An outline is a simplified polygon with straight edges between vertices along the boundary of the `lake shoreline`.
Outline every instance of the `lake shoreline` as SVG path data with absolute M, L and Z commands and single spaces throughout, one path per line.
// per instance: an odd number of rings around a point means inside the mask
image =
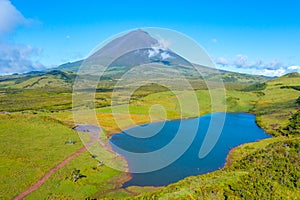
M 226 161 L 223 167 L 222 168 L 222 169 L 231 165 L 233 161 L 232 158 L 234 151 L 238 148 L 248 143 L 243 143 L 245 144 L 242 144 L 231 149 L 229 151 L 226 158 Z
M 209 119 L 211 118 L 210 114 L 227 114 L 228 120 L 226 118 L 226 123 L 224 131 L 226 132 L 227 136 L 231 137 L 235 137 L 240 138 L 239 141 L 241 142 L 231 142 L 231 145 L 227 146 L 225 142 L 224 144 L 227 149 L 224 149 L 223 158 L 224 159 L 219 168 L 220 170 L 229 165 L 232 153 L 238 147 L 245 144 L 260 141 L 271 136 L 265 132 L 262 128 L 255 123 L 256 116 L 252 113 L 246 112 L 227 112 L 225 113 L 218 112 L 214 113 L 210 113 L 199 117 L 205 117 L 204 124 L 208 119 L 208 124 L 210 124 Z M 133 174 L 133 179 L 130 183 L 126 183 L 125 186 L 144 185 L 144 184 L 141 178 L 145 175 L 137 175 Z M 237 129 L 236 131 L 232 132 L 227 132 L 229 131 L 228 127 L 230 127 L 232 123 L 231 121 L 240 121 L 237 119 L 241 119 L 241 120 L 240 124 L 242 128 L 241 130 Z M 243 127 L 247 127 L 248 120 L 252 127 L 257 127 L 250 131 L 247 132 L 247 136 L 243 134 Z M 173 122 L 177 120 L 176 124 L 181 123 L 181 118 L 176 120 L 165 120 Z M 146 183 L 150 181 L 145 181 L 146 186 L 154 186 L 156 183 L 153 183 L 154 185 L 151 185 L 152 183 Z M 256 134 L 248 138 L 254 130 Z M 126 145 L 132 146 L 134 141 L 130 143 Z M 165 184 L 163 183 L 167 181 L 157 181 L 162 183 L 160 184 Z M 197 174 L 199 175 L 206 174 L 206 172 Z M 218 169 L 210 168 L 214 171 L 217 171 Z M 125 135 L 120 137 L 127 137 L 125 133 Z M 139 182 L 135 182 L 136 180 L 140 180 Z M 259 133 L 264 135 L 259 136 Z M 138 135 L 138 132 L 134 133 Z M 230 136 L 230 135 L 234 133 L 234 135 Z M 116 141 L 120 141 L 118 138 Z M 186 177 L 189 177 L 188 173 Z M 135 179 L 136 176 L 139 179 Z M 168 185 L 167 183 L 163 186 Z M 187 118 L 188 120 L 192 118 Z M 200 126 L 203 127 L 203 124 Z M 208 167 L 211 165 L 205 166 Z M 147 151 L 151 151 L 150 149 Z M 128 140 L 123 140 L 126 141 Z M 147 180 L 149 179 L 144 179 Z
M 173 119 L 161 120 L 153 120 L 149 122 L 138 123 L 132 126 L 129 126 L 125 128 L 122 129 L 125 130 L 139 126 L 148 124 L 153 123 L 165 122 L 172 121 L 187 120 L 202 117 L 206 115 L 212 114 L 214 113 L 207 113 L 199 116 L 182 118 Z M 248 143 L 244 143 L 242 144 L 237 146 L 229 150 L 229 151 L 226 157 L 226 161 L 221 169 L 222 169 L 232 164 L 233 160 L 232 159 L 232 155 L 237 148 L 243 145 L 247 144 Z M 126 173 L 127 178 L 121 179 L 119 183 L 118 181 L 118 189 L 121 189 L 124 183 L 132 179 L 132 177 L 130 173 L 128 172 L 123 172 Z M 256 123 L 256 117 L 257 117 L 254 113 L 250 112 L 227 112 L 225 113 L 232 114 L 237 114 L 241 113 L 246 114 L 250 114 L 255 116 L 255 124 L 265 132 L 265 130 Z M 122 134 L 122 131 L 118 130 L 120 131 L 115 130 L 117 131 L 112 131 L 108 132 L 107 137 L 109 141 L 114 135 L 118 134 Z M 128 164 L 128 162 L 124 156 L 122 156 L 123 160 Z M 149 187 L 147 186 L 136 186 L 141 188 L 145 187 Z M 203 175 L 204 174 L 199 174 L 199 176 Z M 115 152 L 111 149 L 112 152 L 117 153 Z M 129 171 L 129 168 L 127 168 L 127 171 Z M 217 113 L 222 113 L 220 112 L 214 112 Z M 116 190 L 117 190 L 117 188 L 113 189 Z M 154 187 L 156 186 L 151 186 Z
M 123 184 L 128 181 L 132 179 L 132 177 L 129 171 L 128 162 L 124 156 L 119 154 L 118 154 L 126 163 L 127 165 L 123 167 L 126 168 L 126 171 L 121 172 L 121 171 L 117 169 L 116 170 L 120 171 L 122 176 L 119 180 L 112 182 L 116 183 L 114 188 L 108 190 L 108 191 L 103 192 L 106 193 L 122 188 Z M 95 129 L 93 128 L 98 128 L 101 132 L 101 127 L 89 124 L 81 124 L 79 123 L 74 127 L 72 129 L 78 132 L 91 134 L 90 137 L 96 139 L 95 136 L 98 135 L 98 137 L 100 133 L 95 132 Z M 110 153 L 113 154 L 117 154 L 117 152 L 113 151 L 113 150 L 110 145 L 100 144 L 98 140 L 98 143 Z M 89 150 L 87 147 L 86 149 L 89 151 Z M 81 138 L 82 142 L 84 141 Z M 99 194 L 102 194 L 100 191 Z M 99 139 L 101 138 L 96 138 Z M 102 162 L 101 160 L 100 162 Z M 109 142 L 109 139 L 108 140 Z M 85 144 L 84 145 L 85 147 Z
M 250 112 L 214 112 L 212 113 L 205 113 L 201 115 L 190 117 L 178 118 L 162 120 L 155 120 L 148 122 L 143 122 L 137 123 L 134 125 L 123 127 L 122 128 L 123 130 L 127 130 L 138 126 L 146 125 L 152 123 L 168 122 L 172 121 L 187 120 L 193 119 L 216 113 L 222 113 L 237 114 L 241 113 L 246 114 L 255 115 L 255 119 L 256 119 L 256 115 L 254 113 Z M 118 134 L 122 134 L 122 130 L 110 130 L 112 131 L 108 131 L 107 135 L 108 139 L 111 139 L 112 136 Z M 261 128 L 258 124 L 257 125 Z

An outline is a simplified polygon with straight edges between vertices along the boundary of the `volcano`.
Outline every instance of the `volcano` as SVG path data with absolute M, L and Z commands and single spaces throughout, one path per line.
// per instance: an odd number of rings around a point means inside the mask
M 264 81 L 266 77 L 241 74 L 212 68 L 195 64 L 192 64 L 184 58 L 179 55 L 174 51 L 163 45 L 161 41 L 158 40 L 142 29 L 138 29 L 115 38 L 109 42 L 86 59 L 64 64 L 55 69 L 57 70 L 73 72 L 77 72 L 80 66 L 84 63 L 87 65 L 95 65 L 98 70 L 104 72 L 105 79 L 118 79 L 123 74 L 134 67 L 153 63 L 157 65 L 162 66 L 161 69 L 165 74 L 172 73 L 175 71 L 183 75 L 189 79 L 201 79 L 205 78 L 206 80 L 219 82 L 222 78 L 225 82 L 232 82 L 241 81 L 246 84 Z

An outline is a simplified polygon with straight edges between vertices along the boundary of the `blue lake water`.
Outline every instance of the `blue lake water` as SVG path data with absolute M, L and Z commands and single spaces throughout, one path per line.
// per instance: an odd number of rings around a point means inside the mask
M 214 113 L 195 119 L 179 120 L 169 121 L 162 123 L 158 122 L 129 129 L 130 135 L 126 134 L 127 133 L 116 134 L 110 139 L 111 144 L 118 146 L 118 147 L 127 151 L 138 153 L 152 152 L 160 149 L 171 142 L 176 136 L 179 127 L 183 125 L 186 134 L 190 134 L 188 129 L 194 129 L 191 126 L 193 120 L 197 120 L 198 128 L 195 137 L 185 152 L 176 161 L 161 169 L 152 172 L 142 173 L 131 173 L 132 179 L 125 183 L 124 183 L 123 187 L 135 185 L 138 186 L 164 186 L 176 182 L 189 176 L 198 175 L 214 171 L 224 166 L 229 150 L 241 144 L 255 141 L 270 137 L 269 135 L 256 125 L 254 115 L 243 113 Z M 221 114 L 226 115 L 225 123 L 218 141 L 210 152 L 206 157 L 199 159 L 199 152 L 208 129 L 212 117 Z M 148 164 L 147 164 L 147 160 L 134 159 L 116 148 L 112 148 L 117 152 L 124 156 L 128 163 L 130 169 L 134 169 L 143 162 L 143 164 L 151 165 L 150 160 Z M 131 135 L 150 134 L 152 131 L 156 133 L 159 127 L 164 127 L 156 134 L 147 138 L 138 138 Z M 180 141 L 175 145 L 181 145 Z M 186 145 L 183 141 L 182 145 Z M 141 132 L 141 127 L 144 130 Z

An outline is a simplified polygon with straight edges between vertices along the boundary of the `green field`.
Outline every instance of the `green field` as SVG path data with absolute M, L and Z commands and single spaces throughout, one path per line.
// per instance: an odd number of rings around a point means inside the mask
M 53 167 L 58 163 L 83 146 L 76 132 L 72 130 L 55 120 L 50 118 L 40 117 L 28 115 L 0 115 L 0 149 L 1 166 L 0 169 L 0 199 L 9 199 L 26 189 L 40 178 Z M 69 140 L 74 141 L 76 144 L 68 145 L 64 144 Z
M 109 191 L 114 188 L 121 186 L 121 180 L 126 180 L 126 175 L 122 174 L 118 171 L 117 171 L 105 166 L 98 166 L 98 162 L 96 159 L 92 159 L 90 153 L 86 152 L 81 155 L 73 160 L 63 168 L 58 171 L 46 182 L 41 187 L 26 198 L 24 199 L 33 199 L 31 200 L 40 199 L 83 199 L 87 198 L 91 196 L 100 196 L 102 192 Z M 72 179 L 72 171 L 75 169 L 80 170 L 80 174 L 84 177 L 75 182 Z
M 294 86 L 296 88 L 300 86 L 300 78 L 299 74 L 291 74 L 276 79 L 268 82 L 268 85 L 266 89 L 262 91 L 264 94 L 259 100 L 256 106 L 257 121 L 261 127 L 262 127 L 268 132 L 274 135 L 279 135 L 281 129 L 288 125 L 290 119 L 293 115 L 299 109 L 299 105 L 296 102 L 300 95 L 300 90 L 293 89 Z
M 140 195 L 135 199 L 241 199 L 300 199 L 300 153 L 300 113 L 297 101 L 300 95 L 300 91 L 296 89 L 300 86 L 300 76 L 297 74 L 292 74 L 268 82 L 266 88 L 252 91 L 259 96 L 255 105 L 251 110 L 258 116 L 257 121 L 261 126 L 275 137 L 263 140 L 255 143 L 245 144 L 234 149 L 228 159 L 230 164 L 223 169 L 218 171 L 196 177 L 189 177 L 183 180 L 153 192 Z
M 127 174 L 117 171 L 105 166 L 98 166 L 98 161 L 87 151 L 74 159 L 56 172 L 38 189 L 25 198 L 28 199 L 44 199 L 127 198 L 139 195 L 136 199 L 195 199 L 199 198 L 208 199 L 267 199 L 271 197 L 275 197 L 287 199 L 300 198 L 299 129 L 300 114 L 297 100 L 300 96 L 300 75 L 293 74 L 269 81 L 264 86 L 258 85 L 246 86 L 242 89 L 232 86 L 223 91 L 216 89 L 210 92 L 226 92 L 226 99 L 216 99 L 213 112 L 220 112 L 225 111 L 223 106 L 226 102 L 226 112 L 249 112 L 257 115 L 257 123 L 275 137 L 255 143 L 245 144 L 232 151 L 229 159 L 231 164 L 220 170 L 204 175 L 193 177 L 189 177 L 177 183 L 161 188 L 143 187 L 132 187 L 125 189 L 120 189 L 120 184 L 128 178 Z M 8 88 L 8 80 L 2 82 L 0 98 L 0 111 L 8 111 L 12 114 L 0 114 L 0 155 L 1 159 L 0 176 L 0 199 L 10 199 L 27 189 L 53 167 L 82 147 L 80 139 L 77 133 L 71 129 L 75 125 L 72 121 L 71 100 L 71 91 L 67 88 L 53 89 L 44 89 L 40 87 L 27 89 L 21 88 Z M 211 107 L 210 93 L 205 89 L 198 89 L 194 91 L 178 91 L 172 92 L 154 88 L 145 88 L 136 92 L 129 106 L 129 113 L 132 120 L 135 124 L 142 124 L 160 120 L 165 117 L 161 114 L 161 107 L 151 107 L 155 105 L 161 105 L 165 110 L 167 120 L 194 117 L 212 112 Z M 126 105 L 119 105 L 113 108 L 109 107 L 111 98 L 111 91 L 101 91 L 96 92 L 96 112 L 99 124 L 105 129 L 108 136 L 132 125 L 128 120 Z M 195 93 L 199 105 L 197 110 L 189 99 L 191 93 Z M 180 109 L 179 101 L 187 102 L 186 112 Z M 77 170 L 82 177 L 75 181 L 71 178 Z M 119 128 L 112 114 L 112 110 L 121 122 Z M 43 86 L 44 82 L 37 81 L 36 86 Z M 76 144 L 65 144 L 66 141 L 72 141 Z M 53 75 L 49 75 L 52 81 Z

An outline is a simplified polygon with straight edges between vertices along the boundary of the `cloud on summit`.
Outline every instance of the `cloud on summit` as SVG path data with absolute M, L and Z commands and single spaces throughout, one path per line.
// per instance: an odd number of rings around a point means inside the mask
M 168 59 L 173 58 L 169 53 L 160 49 L 149 49 L 148 52 L 148 57 L 151 58 L 156 56 L 160 56 L 162 60 L 164 60 Z
M 152 45 L 150 50 L 148 50 L 148 57 L 151 58 L 160 55 L 161 59 L 164 60 L 168 59 L 173 57 L 165 50 L 168 50 L 171 43 L 167 40 L 166 40 L 160 36 L 158 36 L 159 38 L 158 43 L 154 45 Z
M 159 49 L 157 49 L 151 48 L 153 49 L 149 49 L 148 52 L 148 57 L 151 58 L 157 56 L 159 53 Z
M 165 60 L 169 58 L 173 58 L 172 57 L 169 53 L 165 52 L 161 53 L 161 56 L 163 60 Z

